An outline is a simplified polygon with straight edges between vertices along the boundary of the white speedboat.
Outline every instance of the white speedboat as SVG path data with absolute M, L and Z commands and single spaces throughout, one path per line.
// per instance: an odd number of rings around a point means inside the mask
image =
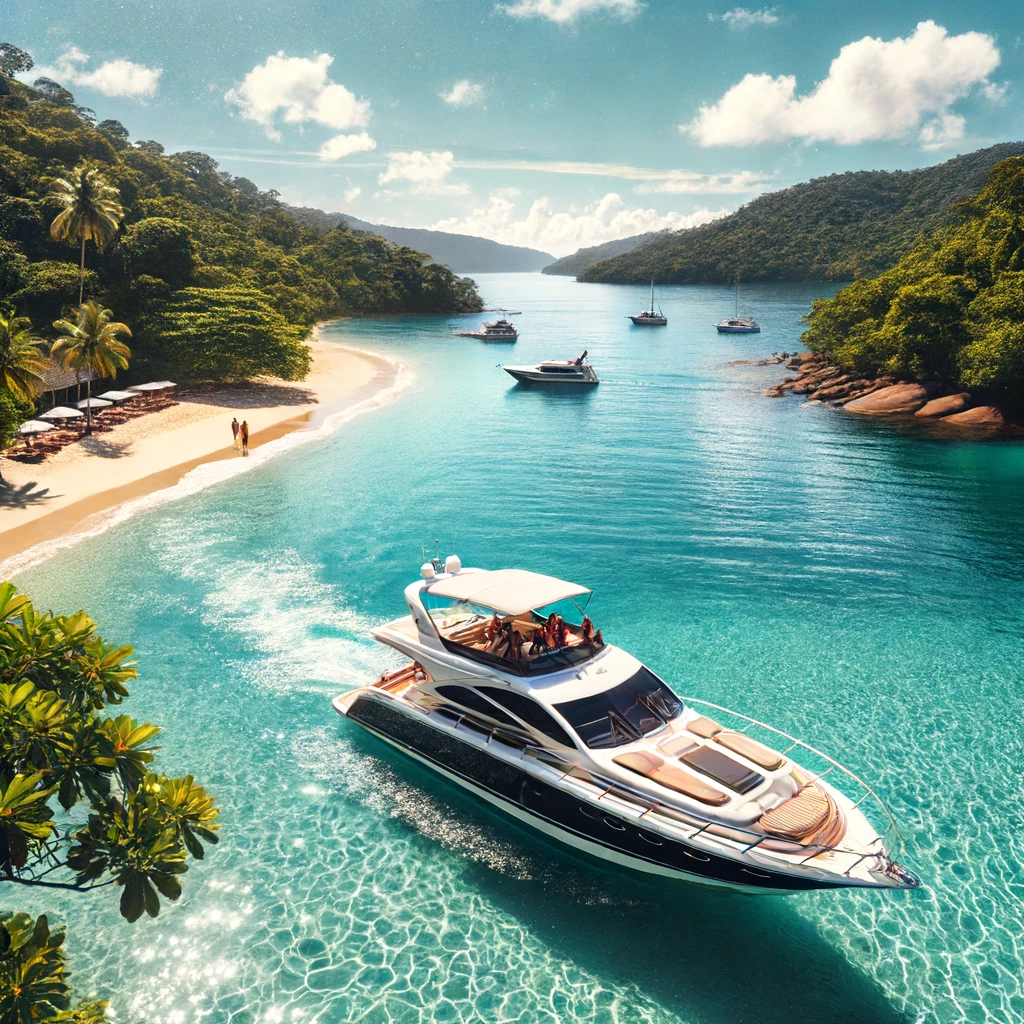
M 558 361 L 548 361 L 530 365 L 502 365 L 503 369 L 518 381 L 528 386 L 537 384 L 565 386 L 589 386 L 599 384 L 599 380 L 593 368 L 587 361 L 588 352 L 584 351 L 576 360 Z
M 579 585 L 529 571 L 464 569 L 456 556 L 425 563 L 419 580 L 404 588 L 408 614 L 373 629 L 374 638 L 410 659 L 406 665 L 332 701 L 340 714 L 518 821 L 580 851 L 649 874 L 755 892 L 845 888 L 910 889 L 921 883 L 897 862 L 898 840 L 892 820 L 871 789 L 832 759 L 769 726 L 694 698 L 679 698 L 657 675 L 625 651 L 606 643 L 586 614 L 591 592 Z M 869 801 L 885 825 L 880 832 L 864 813 Z M 754 738 L 753 732 L 774 737 L 773 747 Z
M 648 310 L 643 310 L 637 315 L 628 317 L 635 325 L 644 326 L 663 326 L 667 325 L 667 319 L 660 308 L 656 311 L 654 301 L 654 283 L 652 280 L 651 287 L 651 308 Z
M 456 332 L 457 337 L 467 337 L 488 342 L 515 342 L 518 337 L 518 331 L 510 321 L 504 318 L 491 322 L 485 322 L 481 330 L 466 332 Z

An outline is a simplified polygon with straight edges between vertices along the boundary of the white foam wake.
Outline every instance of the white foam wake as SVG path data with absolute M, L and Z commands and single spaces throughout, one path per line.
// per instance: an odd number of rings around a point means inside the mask
M 349 350 L 367 356 L 390 369 L 387 383 L 369 396 L 326 415 L 321 422 L 293 431 L 255 449 L 248 459 L 232 459 L 203 464 L 190 471 L 172 486 L 128 501 L 88 517 L 72 532 L 40 543 L 0 563 L 0 579 L 6 579 L 39 565 L 58 553 L 86 540 L 100 535 L 138 514 L 204 491 L 210 487 L 256 469 L 271 459 L 304 444 L 327 437 L 357 417 L 390 405 L 412 387 L 415 379 L 411 370 L 403 363 L 380 354 L 344 346 Z

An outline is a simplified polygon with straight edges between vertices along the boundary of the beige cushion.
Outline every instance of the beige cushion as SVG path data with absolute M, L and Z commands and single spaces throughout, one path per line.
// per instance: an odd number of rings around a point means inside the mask
M 768 771 L 776 771 L 785 764 L 785 758 L 777 752 L 742 734 L 729 731 L 724 731 L 714 736 L 714 741 Z
M 699 716 L 686 724 L 686 728 L 691 732 L 703 738 L 711 738 L 722 731 L 722 726 L 710 719 L 704 716 Z

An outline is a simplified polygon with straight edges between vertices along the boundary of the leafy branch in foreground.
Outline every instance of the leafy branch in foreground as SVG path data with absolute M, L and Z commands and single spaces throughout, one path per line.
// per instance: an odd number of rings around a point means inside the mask
M 191 775 L 173 779 L 152 770 L 159 727 L 124 716 L 108 717 L 102 713 L 128 696 L 126 684 L 137 676 L 131 646 L 107 644 L 96 632 L 96 624 L 84 611 L 68 616 L 39 611 L 8 582 L 0 585 L 0 883 L 30 887 L 82 891 L 113 885 L 120 889 L 120 912 L 128 921 L 159 914 L 161 899 L 178 900 L 188 858 L 203 859 L 204 845 L 217 843 L 218 811 L 212 799 Z M 86 1022 L 103 1019 L 103 1005 L 81 1007 L 70 1013 L 62 952 L 63 930 L 50 931 L 45 915 L 33 922 L 25 913 L 0 916 L 0 1021 L 52 1020 Z M 72 823 L 67 813 L 83 801 L 90 808 L 85 825 Z

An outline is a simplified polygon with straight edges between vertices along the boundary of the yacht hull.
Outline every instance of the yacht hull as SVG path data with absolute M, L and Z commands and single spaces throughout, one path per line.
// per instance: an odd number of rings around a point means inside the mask
M 716 325 L 716 330 L 720 333 L 760 333 L 760 327 L 744 327 L 722 326 Z
M 576 850 L 638 872 L 757 894 L 768 894 L 865 886 L 855 881 L 844 883 L 748 867 L 723 857 L 718 857 L 613 814 L 604 814 L 575 797 L 503 759 L 450 737 L 439 729 L 377 699 L 359 696 L 353 701 L 335 701 L 335 708 L 354 723 L 525 825 Z
M 631 321 L 638 326 L 667 326 L 667 318 L 663 317 L 648 317 L 630 316 Z
M 506 366 L 502 368 L 518 382 L 526 386 L 538 385 L 542 386 L 573 387 L 591 387 L 600 383 L 595 373 L 575 375 L 564 375 L 546 374 L 531 370 L 525 370 Z

